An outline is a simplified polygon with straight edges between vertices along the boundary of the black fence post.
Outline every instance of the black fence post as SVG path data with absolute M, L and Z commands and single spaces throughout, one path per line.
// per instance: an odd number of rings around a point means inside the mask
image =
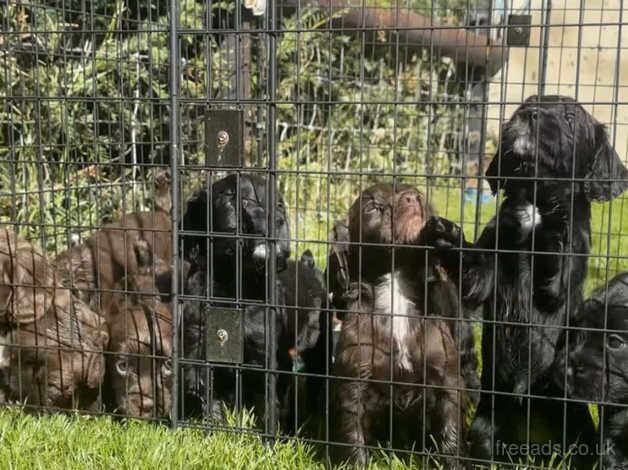
M 277 6 L 275 0 L 268 0 L 266 20 L 268 39 L 268 87 L 266 96 L 267 106 L 267 134 L 268 156 L 268 200 L 269 216 L 268 245 L 271 255 L 268 259 L 267 292 L 268 307 L 266 317 L 267 321 L 266 330 L 266 344 L 267 352 L 266 356 L 267 368 L 270 372 L 267 376 L 266 407 L 266 414 L 265 431 L 271 442 L 276 432 L 277 417 L 275 413 L 277 404 L 275 400 L 277 396 L 277 365 L 276 310 L 278 302 L 276 279 L 276 232 L 275 228 L 276 210 L 276 183 L 277 155 L 275 130 L 276 122 L 276 39 L 276 10 Z
M 169 127 L 170 149 L 171 186 L 172 208 L 171 214 L 172 226 L 172 256 L 171 260 L 172 278 L 171 282 L 172 294 L 171 298 L 172 318 L 172 335 L 173 339 L 172 348 L 172 369 L 173 377 L 172 386 L 175 393 L 172 393 L 171 424 L 173 428 L 177 428 L 178 418 L 178 401 L 179 379 L 179 345 L 180 337 L 179 333 L 178 272 L 179 259 L 178 252 L 178 226 L 179 222 L 178 185 L 179 144 L 178 139 L 178 92 L 179 64 L 180 66 L 178 43 L 178 0 L 171 0 L 169 15 L 169 77 L 170 121 Z

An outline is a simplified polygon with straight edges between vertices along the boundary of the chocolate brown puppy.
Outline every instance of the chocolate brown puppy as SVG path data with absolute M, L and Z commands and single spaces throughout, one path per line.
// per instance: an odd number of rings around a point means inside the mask
M 3 228 L 0 232 L 0 340 L 0 369 L 4 400 L 22 402 L 27 406 L 51 408 L 91 408 L 95 406 L 104 371 L 103 347 L 108 339 L 103 319 L 80 300 L 72 296 L 69 290 L 60 286 L 53 268 L 39 251 L 7 230 Z
M 161 260 L 152 257 L 148 243 L 144 240 L 137 240 L 134 245 L 138 270 L 120 281 L 116 287 L 120 292 L 114 293 L 105 308 L 109 327 L 110 340 L 106 350 L 106 375 L 104 395 L 106 406 L 113 412 L 134 417 L 165 418 L 169 416 L 172 402 L 172 314 L 170 304 L 162 300 L 158 287 L 158 278 L 170 275 L 169 267 Z
M 348 268 L 352 282 L 339 301 L 345 311 L 332 376 L 347 378 L 332 380 L 333 423 L 331 428 L 334 441 L 345 445 L 336 447 L 335 460 L 349 460 L 360 465 L 366 465 L 369 457 L 368 447 L 385 441 L 395 449 L 423 451 L 431 450 L 450 455 L 461 451 L 461 439 L 463 432 L 464 383 L 458 370 L 459 360 L 455 341 L 445 320 L 429 317 L 430 312 L 423 312 L 430 269 L 425 269 L 424 251 L 414 246 L 431 211 L 422 193 L 407 185 L 378 184 L 364 191 L 351 208 L 349 214 L 350 247 L 348 253 Z
M 169 263 L 171 257 L 171 220 L 169 212 L 171 208 L 169 179 L 165 173 L 155 176 L 155 211 L 149 211 L 124 214 L 119 220 L 105 225 L 98 231 L 92 234 L 84 243 L 59 254 L 55 261 L 56 268 L 65 286 L 70 287 L 75 295 L 95 308 L 99 308 L 101 303 L 99 294 L 109 291 L 125 276 L 135 273 L 138 269 L 134 245 L 137 240 L 144 239 L 156 257 Z

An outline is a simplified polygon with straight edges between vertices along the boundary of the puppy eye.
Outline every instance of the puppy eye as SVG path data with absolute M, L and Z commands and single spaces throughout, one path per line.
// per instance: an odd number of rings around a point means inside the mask
M 172 363 L 170 359 L 169 359 L 165 361 L 162 366 L 162 372 L 163 376 L 170 376 L 172 373 Z
M 620 336 L 616 334 L 612 334 L 607 337 L 607 347 L 612 350 L 617 350 L 623 348 L 625 345 L 624 339 Z
M 128 373 L 128 364 L 126 359 L 119 359 L 116 363 L 115 367 L 118 374 L 122 376 L 126 376 Z
M 235 193 L 231 191 L 228 191 L 224 192 L 218 193 L 218 197 L 220 198 L 229 199 L 233 198 L 235 195 Z

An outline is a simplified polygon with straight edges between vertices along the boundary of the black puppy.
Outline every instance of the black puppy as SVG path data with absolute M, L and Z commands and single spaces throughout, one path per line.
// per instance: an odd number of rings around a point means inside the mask
M 288 390 L 289 396 L 284 401 L 290 405 L 287 432 L 301 428 L 303 424 L 314 425 L 316 420 L 307 424 L 308 418 L 317 417 L 322 398 L 323 375 L 328 373 L 331 362 L 332 344 L 327 342 L 331 335 L 329 317 L 327 309 L 327 294 L 322 273 L 317 269 L 312 253 L 307 249 L 298 261 L 288 260 L 286 269 L 278 274 L 285 296 L 287 323 L 285 330 L 286 338 L 281 340 L 279 344 L 289 344 L 294 370 L 307 374 L 304 380 L 299 380 L 298 376 L 294 377 Z
M 287 322 L 283 290 L 277 279 L 271 287 L 268 269 L 273 241 L 269 239 L 268 182 L 263 177 L 250 174 L 233 174 L 215 182 L 209 191 L 203 189 L 196 193 L 189 202 L 183 221 L 183 253 L 192 266 L 192 272 L 184 290 L 182 353 L 184 385 L 183 414 L 187 416 L 208 413 L 215 418 L 221 417 L 222 404 L 252 406 L 261 415 L 274 422 L 287 414 L 285 403 L 280 414 L 278 397 L 285 397 L 289 381 L 285 374 L 280 374 L 275 391 L 266 385 L 278 379 L 264 371 L 275 361 L 279 370 L 290 370 L 292 366 L 286 332 Z M 233 368 L 210 362 L 211 356 L 207 345 L 215 342 L 217 331 L 223 324 L 235 329 L 230 334 L 237 334 L 239 322 L 226 320 L 228 315 L 219 308 L 239 308 L 243 315 L 243 365 L 260 369 L 237 372 Z M 289 231 L 283 198 L 277 193 L 274 218 L 275 224 L 276 269 L 285 268 L 289 254 Z M 275 306 L 265 307 L 272 299 L 268 294 L 273 294 Z M 272 336 L 277 341 L 267 341 Z
M 430 219 L 423 233 L 422 242 L 434 246 L 453 280 L 461 277 L 461 295 L 468 308 L 484 306 L 482 389 L 487 392 L 495 391 L 521 395 L 563 396 L 551 378 L 551 367 L 560 330 L 582 299 L 582 288 L 590 245 L 591 200 L 609 200 L 628 188 L 628 173 L 608 140 L 604 127 L 571 98 L 559 96 L 532 96 L 523 103 L 503 128 L 498 152 L 485 173 L 494 192 L 502 187 L 505 196 L 496 218 L 490 221 L 475 244 L 464 241 L 462 231 L 450 221 L 440 218 Z M 577 441 L 591 444 L 594 434 L 593 425 L 585 404 L 571 404 L 564 409 L 558 401 L 490 393 L 483 393 L 470 433 L 472 456 L 487 460 L 496 458 L 516 461 L 527 456 L 526 446 L 516 455 L 505 453 L 505 444 L 544 444 L 548 442 L 561 446 Z M 590 462 L 583 458 L 580 468 L 589 468 Z M 572 251 L 577 256 L 565 256 Z
M 241 282 L 241 298 L 250 299 L 263 299 L 265 295 L 264 288 L 265 268 L 270 258 L 269 248 L 274 241 L 276 256 L 276 271 L 283 271 L 290 254 L 288 220 L 283 197 L 277 191 L 274 203 L 275 240 L 270 240 L 270 221 L 271 217 L 268 180 L 259 174 L 242 174 L 231 174 L 213 183 L 210 190 L 203 188 L 196 192 L 188 201 L 181 228 L 184 232 L 182 239 L 184 258 L 196 262 L 210 263 L 212 279 L 226 287 L 235 294 L 237 282 Z
M 352 206 L 349 215 L 350 243 L 347 264 L 351 283 L 341 299 L 346 306 L 332 374 L 332 439 L 336 444 L 335 460 L 351 460 L 360 465 L 367 464 L 369 455 L 367 447 L 387 442 L 392 448 L 423 451 L 425 447 L 448 455 L 461 451 L 459 446 L 463 432 L 463 383 L 458 370 L 458 357 L 454 340 L 446 322 L 440 319 L 431 319 L 424 310 L 428 269 L 422 264 L 424 251 L 408 245 L 416 243 L 425 221 L 431 211 L 422 193 L 407 185 L 378 184 L 364 191 Z M 435 297 L 430 303 L 443 301 Z
M 602 449 L 603 468 L 611 469 L 628 468 L 628 273 L 622 273 L 611 280 L 606 289 L 600 287 L 578 309 L 573 330 L 566 330 L 561 337 L 562 348 L 557 351 L 555 365 L 557 382 L 560 387 L 564 386 L 569 398 L 608 403 L 600 406 L 603 436 L 602 445 L 597 449 Z

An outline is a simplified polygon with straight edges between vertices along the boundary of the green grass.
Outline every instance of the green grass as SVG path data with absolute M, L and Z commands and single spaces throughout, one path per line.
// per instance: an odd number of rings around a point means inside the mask
M 324 460 L 317 458 L 314 448 L 295 439 L 288 441 L 276 441 L 272 444 L 264 443 L 258 435 L 250 433 L 219 431 L 209 433 L 197 428 L 180 428 L 173 430 L 161 425 L 136 420 L 116 421 L 108 417 L 92 417 L 75 414 L 58 414 L 39 417 L 27 414 L 16 408 L 0 409 L 0 459 L 2 469 L 43 469 L 47 470 L 92 469 L 262 469 L 274 470 L 285 469 L 325 469 Z M 420 468 L 440 469 L 445 468 L 430 458 L 428 466 L 421 467 L 420 458 L 406 463 L 397 457 L 376 452 L 367 470 L 391 469 L 396 470 Z M 250 417 L 244 416 L 245 428 Z
M 83 469 L 115 468 L 120 469 L 171 469 L 180 468 L 227 469 L 250 468 L 263 469 L 322 468 L 321 464 L 314 459 L 312 450 L 298 441 L 283 442 L 265 446 L 257 435 L 243 433 L 217 432 L 209 434 L 199 429 L 182 429 L 172 430 L 164 426 L 138 421 L 117 422 L 107 417 L 97 418 L 62 414 L 40 417 L 31 416 L 13 408 L 0 411 L 0 460 L 2 468 Z
M 2 468 L 19 469 L 155 469 L 266 469 L 270 470 L 287 469 L 325 469 L 324 461 L 316 456 L 314 448 L 296 439 L 265 444 L 259 435 L 236 430 L 249 427 L 252 419 L 246 413 L 244 418 L 233 431 L 207 432 L 198 428 L 180 428 L 173 430 L 161 425 L 137 420 L 116 421 L 108 417 L 92 417 L 75 414 L 58 414 L 39 417 L 27 414 L 16 408 L 0 409 L 0 460 Z M 394 456 L 388 457 L 380 452 L 369 466 L 369 470 L 419 468 L 420 464 L 406 463 Z M 230 424 L 236 425 L 232 416 Z M 432 468 L 440 468 L 435 463 Z

